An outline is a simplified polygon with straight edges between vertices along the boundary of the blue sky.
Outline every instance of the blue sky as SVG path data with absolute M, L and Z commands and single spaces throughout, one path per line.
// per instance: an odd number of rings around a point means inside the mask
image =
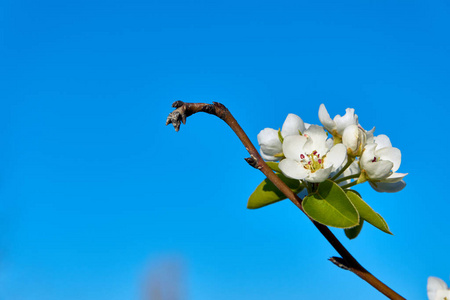
M 320 103 L 325 103 L 331 115 L 343 114 L 346 107 L 354 107 L 365 128 L 377 127 L 376 134 L 387 134 L 403 154 L 400 172 L 408 172 L 406 189 L 395 195 L 378 194 L 367 185 L 357 186 L 366 201 L 388 221 L 394 237 L 366 225 L 357 240 L 348 241 L 341 230 L 333 231 L 364 266 L 407 299 L 426 299 L 426 277 L 433 275 L 449 281 L 448 171 L 447 162 L 450 65 L 450 6 L 448 1 L 285 1 L 267 2 L 245 1 L 55 1 L 3 0 L 0 5 L 0 86 L 2 90 L 0 116 L 0 299 L 143 299 L 146 282 L 164 266 L 164 261 L 176 261 L 180 265 L 184 300 L 259 299 L 385 299 L 373 289 L 349 272 L 338 269 L 326 259 L 336 254 L 312 225 L 292 204 L 286 201 L 255 211 L 246 210 L 247 198 L 264 177 L 245 163 L 246 151 L 221 120 L 201 113 L 190 118 L 178 134 L 164 123 L 173 101 L 225 103 L 255 143 L 258 132 L 266 127 L 279 128 L 288 113 L 296 113 L 309 123 L 318 123 L 317 113 Z

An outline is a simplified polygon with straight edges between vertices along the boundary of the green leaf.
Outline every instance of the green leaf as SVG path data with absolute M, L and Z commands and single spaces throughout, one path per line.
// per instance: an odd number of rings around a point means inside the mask
M 269 161 L 265 163 L 274 171 L 278 173 L 281 173 L 281 171 L 278 166 L 280 164 L 276 162 L 271 162 Z
M 393 234 L 390 231 L 388 226 L 384 219 L 377 213 L 365 202 L 362 199 L 354 190 L 347 191 L 347 195 L 360 214 L 361 219 L 363 219 L 377 228 L 389 234 Z
M 350 191 L 354 193 L 360 197 L 361 198 L 363 197 L 361 195 L 358 191 L 354 190 L 348 190 L 346 191 Z
M 247 208 L 252 209 L 256 209 L 286 199 L 286 196 L 267 178 L 262 181 L 248 199 Z M 300 185 L 300 181 L 298 180 L 288 178 L 282 174 L 278 173 L 276 175 L 284 182 L 286 183 L 291 190 L 295 193 L 299 193 L 303 189 Z
M 385 226 L 387 229 L 388 227 L 389 232 L 389 234 L 392 234 L 393 235 L 392 231 L 391 233 L 390 231 L 387 224 L 387 223 L 382 216 L 378 213 L 377 214 L 378 216 L 381 220 Z
M 364 220 L 362 219 L 360 219 L 360 224 L 354 227 L 346 229 L 344 229 L 346 235 L 349 239 L 353 239 L 357 237 L 359 234 L 363 226 Z
M 350 228 L 359 224 L 359 216 L 357 211 L 345 193 L 339 185 L 330 180 L 327 180 L 319 184 L 317 191 L 305 197 L 302 203 L 305 212 L 314 220 L 325 225 L 340 228 Z

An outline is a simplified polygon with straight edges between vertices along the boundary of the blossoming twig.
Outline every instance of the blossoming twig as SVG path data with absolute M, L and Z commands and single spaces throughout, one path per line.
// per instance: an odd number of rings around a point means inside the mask
M 245 159 L 254 167 L 258 169 L 289 199 L 303 212 L 306 214 L 302 206 L 302 199 L 297 196 L 271 169 L 262 158 L 246 134 L 232 115 L 224 105 L 216 102 L 212 104 L 200 103 L 185 103 L 181 101 L 176 101 L 171 106 L 177 109 L 170 113 L 166 121 L 166 125 L 173 124 L 176 131 L 179 131 L 181 123 L 185 124 L 187 117 L 198 112 L 205 112 L 216 116 L 220 118 L 230 126 L 246 148 L 250 155 L 250 159 Z M 342 268 L 352 272 L 367 282 L 390 299 L 405 299 L 398 294 L 365 269 L 348 251 L 340 242 L 327 226 L 321 224 L 315 221 L 310 219 L 316 227 L 340 255 L 342 258 L 335 257 L 329 258 L 333 263 Z

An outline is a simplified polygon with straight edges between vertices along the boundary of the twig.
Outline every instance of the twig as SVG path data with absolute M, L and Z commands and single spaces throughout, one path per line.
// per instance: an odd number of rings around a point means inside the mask
M 302 205 L 302 201 L 270 168 L 265 162 L 246 134 L 235 119 L 224 105 L 216 102 L 212 104 L 200 103 L 185 103 L 181 101 L 176 101 L 171 106 L 177 109 L 170 113 L 166 121 L 166 125 L 173 124 L 176 131 L 179 131 L 181 123 L 185 124 L 187 117 L 198 112 L 205 112 L 216 116 L 220 118 L 230 126 L 246 148 L 250 155 L 250 158 L 246 159 L 252 166 L 262 171 L 267 178 L 289 199 L 306 215 Z M 338 240 L 328 227 L 315 221 L 310 219 L 316 227 L 341 256 L 341 258 L 337 257 L 330 258 L 331 262 L 344 269 L 352 272 L 367 282 L 390 299 L 405 299 L 390 288 L 374 276 L 363 267 L 359 263 Z

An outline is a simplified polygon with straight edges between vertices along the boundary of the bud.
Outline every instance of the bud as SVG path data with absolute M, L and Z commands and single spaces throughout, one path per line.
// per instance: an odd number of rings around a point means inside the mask
M 260 146 L 260 151 L 261 155 L 265 160 L 270 161 L 278 161 L 280 158 L 275 155 L 279 154 L 282 150 L 282 146 L 281 142 L 279 138 L 278 131 L 270 128 L 266 128 L 257 135 L 257 139 Z
M 360 127 L 356 125 L 351 125 L 346 127 L 343 133 L 342 138 L 342 142 L 347 148 L 348 155 L 353 156 L 360 156 L 363 150 L 366 143 L 366 132 Z
M 299 135 L 299 132 L 302 133 L 305 131 L 305 126 L 303 120 L 298 116 L 294 114 L 288 114 L 288 115 L 283 124 L 281 132 L 283 138 L 287 136 L 294 135 Z

